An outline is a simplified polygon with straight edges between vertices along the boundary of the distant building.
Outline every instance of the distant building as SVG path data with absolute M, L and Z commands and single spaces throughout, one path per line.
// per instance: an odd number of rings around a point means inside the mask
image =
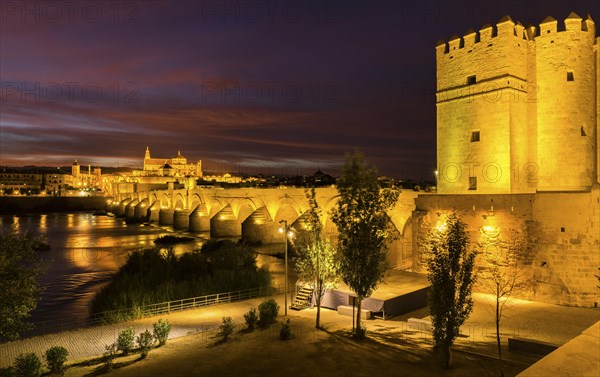
M 174 158 L 152 158 L 150 152 L 149 147 L 147 147 L 144 158 L 142 171 L 136 169 L 133 173 L 134 176 L 154 176 L 177 177 L 202 177 L 202 164 L 200 160 L 195 163 L 188 164 L 186 157 L 182 156 L 180 150 Z

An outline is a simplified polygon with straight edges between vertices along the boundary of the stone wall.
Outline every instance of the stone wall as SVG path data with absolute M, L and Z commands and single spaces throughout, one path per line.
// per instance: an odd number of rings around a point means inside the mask
M 422 195 L 417 198 L 415 211 L 413 215 L 413 243 L 415 247 L 413 266 L 415 270 L 425 272 L 423 265 L 423 250 L 419 243 L 419 237 L 443 221 L 445 214 L 455 210 L 467 224 L 472 247 L 477 249 L 477 244 L 481 237 L 480 230 L 486 226 L 495 227 L 504 235 L 510 229 L 522 230 L 527 229 L 531 230 L 530 238 L 534 243 L 533 258 L 523 271 L 523 278 L 531 282 L 527 290 L 516 293 L 517 297 L 557 304 L 581 306 L 596 306 L 598 302 L 598 281 L 594 275 L 598 273 L 600 262 L 600 189 L 597 185 L 591 192 L 579 193 L 548 193 L 509 195 Z M 478 265 L 485 263 L 478 257 Z

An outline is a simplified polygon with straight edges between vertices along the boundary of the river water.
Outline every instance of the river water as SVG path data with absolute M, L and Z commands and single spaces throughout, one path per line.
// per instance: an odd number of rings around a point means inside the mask
M 112 277 L 125 262 L 129 253 L 142 248 L 153 247 L 155 238 L 169 234 L 177 234 L 167 227 L 140 225 L 127 225 L 123 219 L 105 216 L 95 216 L 90 213 L 77 213 L 71 214 L 53 213 L 43 214 L 0 216 L 0 227 L 13 226 L 20 232 L 26 231 L 46 237 L 52 249 L 41 252 L 46 266 L 46 271 L 39 281 L 43 291 L 38 306 L 32 313 L 31 320 L 37 328 L 47 327 L 51 328 L 56 327 L 58 323 L 68 322 L 72 324 L 84 323 L 89 315 L 89 308 L 96 292 L 103 286 L 109 283 Z M 259 255 L 258 264 L 272 270 L 275 285 L 280 284 L 283 262 L 279 259 L 266 255 Z M 196 238 L 195 242 L 179 244 L 173 247 L 177 255 L 200 247 L 209 238 L 209 234 L 193 234 Z M 283 248 L 283 244 L 265 247 L 258 251 L 269 253 Z

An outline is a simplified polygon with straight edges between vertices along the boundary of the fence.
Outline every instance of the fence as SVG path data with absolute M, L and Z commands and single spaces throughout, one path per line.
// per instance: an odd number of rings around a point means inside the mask
M 26 331 L 21 334 L 21 338 L 26 338 L 99 325 L 106 324 L 110 322 L 115 323 L 114 319 L 120 318 L 123 321 L 153 316 L 190 309 L 204 307 L 256 298 L 266 296 L 284 293 L 286 287 L 278 286 L 279 287 L 259 288 L 255 288 L 207 295 L 147 305 L 135 309 L 126 309 L 96 313 L 92 314 L 88 318 L 74 317 L 67 317 L 56 320 L 46 321 L 36 323 L 34 329 Z M 293 285 L 290 285 L 290 292 L 293 292 Z M 108 318 L 113 319 L 113 321 L 107 321 Z

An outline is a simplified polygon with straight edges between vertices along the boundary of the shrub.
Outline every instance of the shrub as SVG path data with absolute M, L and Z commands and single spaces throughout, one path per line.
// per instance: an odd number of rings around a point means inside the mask
M 153 324 L 153 331 L 154 337 L 159 344 L 159 346 L 166 344 L 167 340 L 172 327 L 168 320 L 159 319 L 159 321 Z
M 254 329 L 258 321 L 258 317 L 257 313 L 256 308 L 251 308 L 248 312 L 244 314 L 244 319 L 248 329 Z
M 116 342 L 113 343 L 109 345 L 105 345 L 105 354 L 104 352 L 105 359 L 104 370 L 105 372 L 109 372 L 112 370 L 113 366 L 113 361 L 116 356 L 118 347 Z
M 287 320 L 283 325 L 282 323 L 282 327 L 280 331 L 280 340 L 287 340 L 291 339 L 292 336 L 290 326 L 290 321 L 288 318 Z
M 69 353 L 67 349 L 61 346 L 55 346 L 46 350 L 45 355 L 46 363 L 48 368 L 52 374 L 63 374 L 64 370 L 64 364 L 67 360 Z
M 355 328 L 353 335 L 354 338 L 358 339 L 362 339 L 366 337 L 366 333 L 367 331 L 366 326 L 362 324 L 359 324 L 359 326 Z
M 220 328 L 220 332 L 218 334 L 222 339 L 223 342 L 227 341 L 229 336 L 233 333 L 235 326 L 231 317 L 222 317 L 222 324 L 218 327 Z
M 117 344 L 117 350 L 122 351 L 122 355 L 128 355 L 131 350 L 134 347 L 135 331 L 133 327 L 130 327 L 126 329 L 121 331 L 118 336 L 116 344 Z
M 21 377 L 37 377 L 41 375 L 41 367 L 42 365 L 37 355 L 33 353 L 29 353 L 25 354 L 21 354 L 16 357 L 14 367 L 14 375 Z
M 8 367 L 6 368 L 0 368 L 0 377 L 13 377 L 14 375 L 14 368 L 12 367 Z
M 258 306 L 259 314 L 259 324 L 261 327 L 265 327 L 272 323 L 276 320 L 278 314 L 279 306 L 272 298 L 263 302 Z
M 138 337 L 137 336 L 137 341 L 141 355 L 142 359 L 146 358 L 154 341 L 154 337 L 150 331 L 146 329 L 144 332 L 140 333 Z

